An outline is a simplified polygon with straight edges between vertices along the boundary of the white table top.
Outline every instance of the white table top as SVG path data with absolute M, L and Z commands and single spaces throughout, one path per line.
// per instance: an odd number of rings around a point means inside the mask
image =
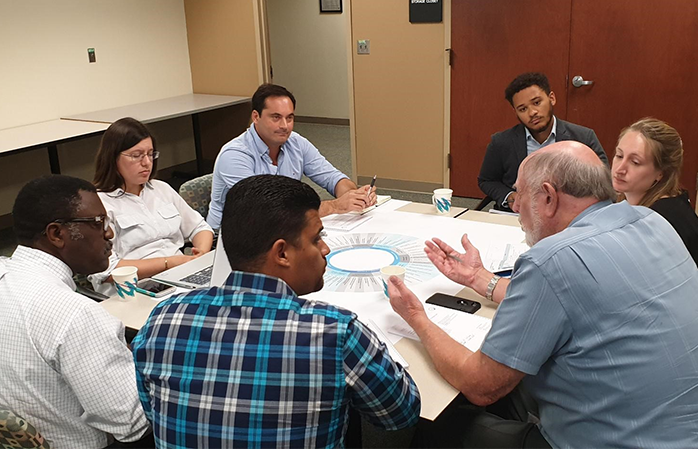
M 110 124 L 124 117 L 132 117 L 142 122 L 147 123 L 164 120 L 207 111 L 225 107 L 250 101 L 251 97 L 198 94 L 188 94 L 179 96 L 103 110 L 71 115 L 64 119 L 106 123 Z
M 421 417 L 430 420 L 434 420 L 458 394 L 457 390 L 445 381 L 437 371 L 421 343 L 403 337 L 394 346 L 410 365 L 408 370 L 420 390 L 422 397 Z M 124 301 L 115 296 L 101 303 L 103 307 L 115 316 L 123 321 L 126 326 L 135 329 L 140 329 L 148 317 L 152 309 L 159 301 L 137 293 L 135 298 L 128 301 Z M 478 301 L 483 305 L 476 314 L 487 317 L 492 318 L 496 310 L 496 304 L 487 301 L 468 287 L 458 291 L 457 296 Z M 477 212 L 469 216 L 475 221 L 509 225 L 518 224 L 516 217 L 505 217 L 504 221 L 501 215 Z M 410 212 L 418 212 L 420 205 L 398 201 L 391 201 L 374 212 L 382 213 L 391 210 Z M 468 211 L 459 218 L 467 220 Z M 406 206 L 416 206 L 411 208 Z
M 468 211 L 459 216 L 458 219 L 465 220 L 482 222 L 505 225 L 507 226 L 520 227 L 520 223 L 518 219 L 518 215 L 508 214 L 503 214 L 480 211 L 468 210 Z
M 410 203 L 396 210 L 402 211 L 446 217 L 456 217 L 465 212 L 468 209 L 461 207 L 453 206 L 448 213 L 439 213 L 436 208 L 433 204 L 423 203 Z
M 56 119 L 54 120 L 32 124 L 10 128 L 0 130 L 0 153 L 12 152 L 27 148 L 38 147 L 73 138 L 80 137 L 104 131 L 109 125 L 102 123 L 94 123 Z

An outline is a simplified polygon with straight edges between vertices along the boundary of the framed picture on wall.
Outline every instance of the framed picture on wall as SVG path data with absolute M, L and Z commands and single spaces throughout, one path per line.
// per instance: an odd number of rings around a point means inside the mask
M 320 13 L 342 13 L 342 0 L 320 0 Z

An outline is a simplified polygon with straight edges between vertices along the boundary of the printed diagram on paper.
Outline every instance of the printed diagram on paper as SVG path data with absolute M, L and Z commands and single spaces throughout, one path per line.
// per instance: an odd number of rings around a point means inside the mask
M 353 233 L 329 237 L 324 239 L 331 251 L 327 258 L 327 268 L 324 278 L 324 291 L 347 292 L 381 292 L 383 288 L 380 272 L 381 268 L 390 265 L 397 265 L 405 267 L 406 271 L 405 282 L 409 284 L 417 284 L 431 279 L 438 275 L 438 271 L 429 260 L 423 250 L 424 246 L 423 240 L 416 237 L 396 234 L 378 233 Z
M 519 243 L 493 242 L 483 251 L 481 251 L 481 258 L 486 269 L 492 272 L 496 272 L 513 269 L 515 262 L 522 253 L 526 252 L 530 248 L 524 243 Z
M 491 327 L 491 319 L 435 305 L 425 304 L 425 310 L 428 318 L 455 340 L 473 352 L 477 351 L 481 346 Z M 390 333 L 415 340 L 419 340 L 419 338 L 412 328 L 403 321 L 393 323 L 387 330 Z

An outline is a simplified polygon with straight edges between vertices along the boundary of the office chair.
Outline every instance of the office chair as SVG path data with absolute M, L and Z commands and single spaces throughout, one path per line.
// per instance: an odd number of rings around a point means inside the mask
M 25 419 L 6 409 L 0 407 L 0 448 L 5 449 L 27 448 L 42 449 L 50 449 L 50 445 L 36 429 L 36 428 L 26 421 Z
M 486 196 L 480 202 L 474 209 L 474 210 L 479 211 L 483 210 L 489 203 L 493 201 L 492 197 Z
M 205 218 L 208 212 L 211 195 L 213 174 L 207 174 L 188 181 L 182 184 L 179 190 L 179 193 L 188 205 L 198 212 Z

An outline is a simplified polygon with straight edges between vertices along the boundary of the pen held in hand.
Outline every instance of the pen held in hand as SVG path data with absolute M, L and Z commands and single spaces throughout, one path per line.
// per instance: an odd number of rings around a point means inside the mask
M 367 192 L 367 200 L 368 200 L 366 204 L 368 205 L 370 202 L 370 194 L 373 189 L 374 188 L 377 176 L 378 175 L 374 175 L 370 184 L 369 188 Z

